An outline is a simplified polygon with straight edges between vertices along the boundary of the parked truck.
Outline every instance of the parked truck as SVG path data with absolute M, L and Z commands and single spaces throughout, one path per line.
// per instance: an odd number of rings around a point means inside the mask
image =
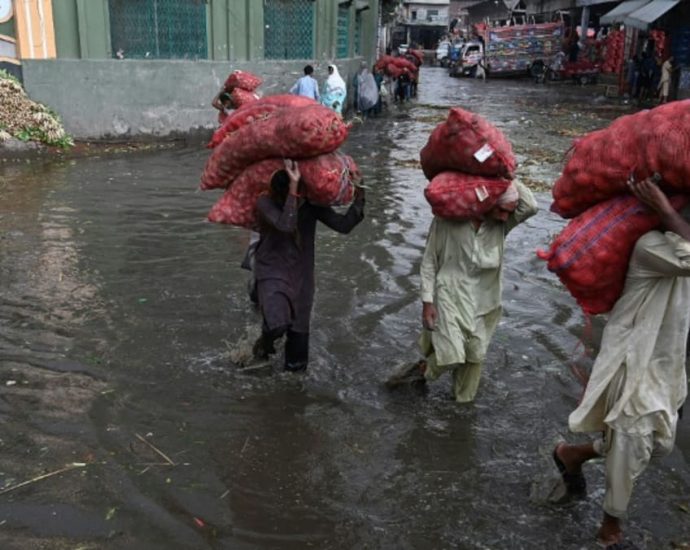
M 475 35 L 472 40 L 466 42 L 451 56 L 450 76 L 474 76 L 478 64 L 482 63 L 488 77 L 509 76 L 541 75 L 561 50 L 565 28 L 561 22 L 556 23 L 535 23 L 495 27 L 480 25 L 475 26 Z

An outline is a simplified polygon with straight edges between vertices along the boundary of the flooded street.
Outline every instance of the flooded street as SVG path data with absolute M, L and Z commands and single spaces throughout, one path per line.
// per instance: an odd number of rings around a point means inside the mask
M 599 128 L 629 110 L 623 105 L 595 101 L 593 89 L 564 84 L 546 87 L 525 81 L 450 79 L 442 68 L 422 70 L 418 99 L 405 106 L 392 105 L 384 116 L 354 127 L 344 148 L 359 163 L 368 186 L 366 218 L 348 237 L 320 228 L 317 238 L 316 270 L 317 288 L 312 325 L 310 369 L 304 375 L 282 373 L 279 356 L 273 368 L 242 372 L 230 362 L 230 351 L 261 323 L 246 294 L 247 273 L 239 268 L 248 239 L 247 231 L 205 222 L 205 215 L 220 193 L 195 191 L 209 151 L 201 147 L 61 160 L 0 163 L 0 487 L 6 488 L 70 466 L 69 470 L 0 495 L 0 549 L 321 549 L 590 549 L 601 517 L 603 462 L 588 465 L 589 498 L 562 506 L 545 503 L 557 473 L 549 456 L 556 442 L 567 435 L 567 417 L 583 391 L 566 363 L 583 354 L 579 343 L 587 322 L 572 298 L 535 255 L 565 223 L 548 211 L 548 192 L 574 136 Z M 419 358 L 416 343 L 421 325 L 418 270 L 432 213 L 422 194 L 426 183 L 418 163 L 420 149 L 452 105 L 480 112 L 507 134 L 521 164 L 517 175 L 538 191 L 540 212 L 508 236 L 504 276 L 504 316 L 492 342 L 476 403 L 461 407 L 451 401 L 449 377 L 430 385 L 427 392 L 389 392 L 381 385 L 397 364 Z M 690 541 L 690 419 L 681 420 L 675 451 L 645 471 L 634 493 L 626 535 L 641 548 L 660 549 Z M 596 348 L 604 319 L 596 318 L 592 343 Z

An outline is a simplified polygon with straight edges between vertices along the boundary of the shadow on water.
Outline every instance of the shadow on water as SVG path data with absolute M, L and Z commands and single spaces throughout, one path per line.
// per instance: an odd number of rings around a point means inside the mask
M 448 106 L 459 105 L 486 115 L 509 135 L 521 162 L 520 177 L 545 189 L 555 178 L 573 136 L 604 125 L 621 110 L 592 103 L 590 90 L 566 86 L 548 88 L 525 82 L 450 79 L 442 70 L 424 70 L 417 102 L 391 106 L 385 115 L 355 127 L 344 149 L 358 160 L 369 186 L 366 220 L 347 238 L 322 229 L 317 242 L 317 285 L 309 372 L 292 377 L 280 371 L 280 357 L 265 369 L 241 372 L 230 360 L 230 350 L 260 323 L 246 296 L 246 273 L 238 267 L 248 239 L 244 231 L 207 224 L 203 218 L 218 194 L 195 191 L 208 152 L 187 149 L 56 162 L 44 161 L 0 166 L 0 412 L 0 486 L 7 488 L 74 463 L 86 465 L 0 495 L 0 539 L 3 548 L 410 548 L 592 548 L 603 493 L 601 464 L 587 468 L 592 492 L 587 500 L 558 507 L 547 503 L 555 473 L 548 457 L 582 391 L 566 363 L 575 355 L 586 323 L 573 301 L 535 255 L 564 224 L 548 211 L 549 195 L 539 193 L 541 212 L 509 236 L 504 277 L 505 314 L 491 347 L 477 403 L 459 408 L 450 399 L 450 381 L 440 381 L 423 392 L 386 393 L 381 383 L 396 364 L 417 358 L 419 263 L 431 217 L 422 193 L 426 182 L 417 164 L 419 151 Z M 688 431 L 681 426 L 678 451 L 646 472 L 636 489 L 630 535 L 641 547 L 659 548 L 687 540 Z M 592 346 L 596 347 L 603 321 L 595 320 Z

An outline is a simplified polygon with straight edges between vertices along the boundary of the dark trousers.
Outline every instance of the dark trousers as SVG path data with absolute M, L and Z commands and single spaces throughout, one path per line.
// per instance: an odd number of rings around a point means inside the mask
M 309 333 L 296 332 L 285 326 L 275 329 L 270 330 L 264 326 L 260 337 L 254 345 L 253 351 L 256 358 L 267 359 L 269 355 L 275 353 L 274 342 L 284 335 L 286 335 L 284 368 L 289 371 L 296 372 L 301 371 L 306 369 L 308 363 L 309 347 Z

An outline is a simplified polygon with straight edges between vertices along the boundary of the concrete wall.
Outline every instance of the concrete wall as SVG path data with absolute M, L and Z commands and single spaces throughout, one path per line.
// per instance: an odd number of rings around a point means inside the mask
M 30 97 L 49 106 L 59 113 L 68 132 L 81 139 L 120 138 L 152 136 L 166 136 L 204 128 L 211 129 L 217 126 L 217 111 L 209 105 L 229 73 L 235 69 L 245 69 L 259 75 L 265 80 L 260 90 L 265 96 L 286 93 L 302 72 L 303 66 L 310 62 L 315 68 L 315 75 L 320 84 L 325 80 L 327 62 L 310 60 L 237 62 L 144 60 L 60 60 L 25 60 L 23 64 L 24 85 Z M 335 60 L 340 72 L 350 87 L 361 58 Z M 352 93 L 347 99 L 351 103 Z

